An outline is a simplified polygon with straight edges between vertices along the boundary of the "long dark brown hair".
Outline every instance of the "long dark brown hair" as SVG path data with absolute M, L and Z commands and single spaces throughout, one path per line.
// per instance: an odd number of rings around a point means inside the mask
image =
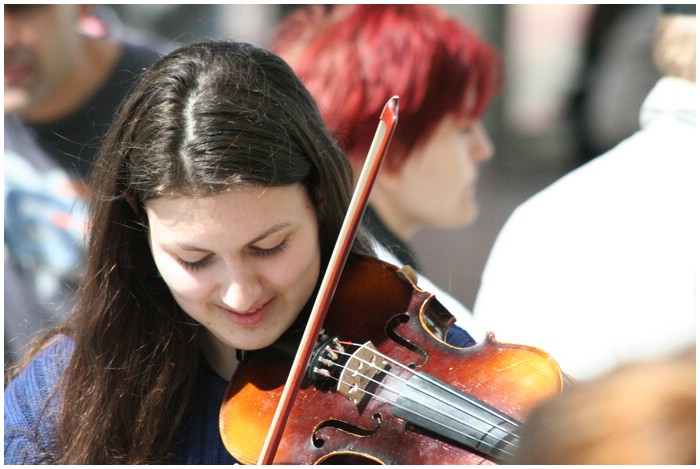
M 85 278 L 79 290 L 80 304 L 67 321 L 43 340 L 62 334 L 73 338 L 74 350 L 62 382 L 62 406 L 54 462 L 65 464 L 88 463 L 168 463 L 174 435 L 186 415 L 200 358 L 199 337 L 203 330 L 179 308 L 158 273 L 149 249 L 143 204 L 150 199 L 175 195 L 204 196 L 216 194 L 238 184 L 270 186 L 304 184 L 317 209 L 323 266 L 327 264 L 351 197 L 352 181 L 350 163 L 329 134 L 311 96 L 284 61 L 268 51 L 249 44 L 213 41 L 184 46 L 161 59 L 144 75 L 124 105 L 104 143 L 91 185 L 91 221 Z M 369 246 L 362 232 L 355 241 L 354 253 L 369 254 Z

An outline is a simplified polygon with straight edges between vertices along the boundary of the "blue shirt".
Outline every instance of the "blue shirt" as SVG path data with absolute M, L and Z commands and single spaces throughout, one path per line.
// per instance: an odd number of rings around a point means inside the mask
M 40 418 L 43 409 L 66 366 L 72 351 L 72 341 L 64 337 L 43 350 L 12 382 L 5 390 L 4 405 L 4 464 L 38 464 L 51 462 L 51 456 L 55 453 L 53 444 L 59 416 L 59 405 L 56 397 L 49 403 L 46 418 Z M 198 372 L 194 398 L 189 416 L 179 430 L 175 439 L 173 464 L 233 464 L 237 463 L 224 448 L 219 433 L 218 415 L 228 383 L 203 362 Z M 38 437 L 34 435 L 34 428 L 38 428 Z

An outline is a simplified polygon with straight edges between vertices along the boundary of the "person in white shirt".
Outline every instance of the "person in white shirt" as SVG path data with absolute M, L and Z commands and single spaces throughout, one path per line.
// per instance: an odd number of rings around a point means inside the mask
M 572 377 L 581 380 L 593 379 L 622 364 L 671 354 L 695 344 L 698 280 L 698 218 L 700 211 L 698 159 L 700 155 L 696 125 L 696 44 L 695 5 L 666 5 L 658 26 L 654 55 L 663 76 L 643 103 L 640 116 L 641 129 L 616 147 L 567 175 L 517 208 L 499 234 L 484 270 L 474 309 L 475 318 L 502 341 L 531 344 L 549 352 Z

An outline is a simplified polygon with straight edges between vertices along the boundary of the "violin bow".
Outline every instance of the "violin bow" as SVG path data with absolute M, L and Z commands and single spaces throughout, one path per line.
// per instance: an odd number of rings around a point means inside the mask
M 370 192 L 392 137 L 398 117 L 399 98 L 395 95 L 386 104 L 380 116 L 380 121 L 358 180 L 347 212 L 308 321 L 274 416 L 258 462 L 261 465 L 272 464 L 294 401 L 310 359 L 315 344 L 342 273 L 369 197 Z

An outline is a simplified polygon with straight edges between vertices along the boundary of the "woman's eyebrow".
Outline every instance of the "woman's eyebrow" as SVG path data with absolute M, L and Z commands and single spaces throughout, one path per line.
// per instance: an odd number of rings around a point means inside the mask
M 197 252 L 209 252 L 209 250 L 205 249 L 192 245 L 180 243 L 174 242 L 176 243 L 168 243 L 161 245 L 162 248 L 168 250 L 177 250 Z

